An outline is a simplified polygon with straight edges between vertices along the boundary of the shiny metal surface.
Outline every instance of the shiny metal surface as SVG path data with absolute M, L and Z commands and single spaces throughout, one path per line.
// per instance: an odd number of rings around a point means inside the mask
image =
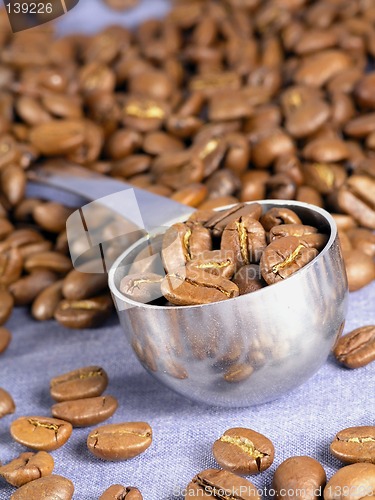
M 127 266 L 138 252 L 148 244 L 147 240 L 140 241 L 124 252 L 114 264 L 109 274 L 109 283 L 122 326 L 135 353 L 145 368 L 164 384 L 182 395 L 202 403 L 231 407 L 250 406 L 275 399 L 301 384 L 314 374 L 325 361 L 343 327 L 346 313 L 348 293 L 345 270 L 338 242 L 336 225 L 331 216 L 323 210 L 304 203 L 266 200 L 261 202 L 265 211 L 277 205 L 287 206 L 297 212 L 305 224 L 315 225 L 330 234 L 329 241 L 321 253 L 310 263 L 285 281 L 265 288 L 253 293 L 225 301 L 201 306 L 175 307 L 164 307 L 139 304 L 124 297 L 118 290 L 121 279 L 126 273 Z

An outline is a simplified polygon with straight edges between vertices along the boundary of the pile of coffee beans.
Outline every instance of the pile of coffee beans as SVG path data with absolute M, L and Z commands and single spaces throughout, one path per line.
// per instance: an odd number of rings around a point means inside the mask
M 262 206 L 256 202 L 251 204 L 236 204 L 232 208 L 221 211 L 199 210 L 185 223 L 177 223 L 167 230 L 163 238 L 161 253 L 165 274 L 158 274 L 158 261 L 152 256 L 146 257 L 144 249 L 136 256 L 127 276 L 121 280 L 120 289 L 125 296 L 140 302 L 150 302 L 164 296 L 168 304 L 179 305 L 197 305 L 224 300 L 254 291 L 283 280 L 313 260 L 328 241 L 328 235 L 319 232 L 316 227 L 305 225 L 294 211 L 283 207 L 275 207 L 262 214 Z M 134 267 L 142 272 L 133 273 Z
M 331 453 L 342 462 L 352 464 L 341 469 L 327 482 L 325 470 L 318 461 L 308 456 L 293 456 L 284 461 L 275 469 L 271 489 L 260 489 L 248 480 L 238 476 L 259 474 L 272 465 L 275 451 L 272 442 L 265 436 L 253 430 L 244 428 L 230 428 L 214 443 L 212 450 L 214 457 L 222 469 L 208 469 L 199 473 L 194 477 L 185 490 L 184 498 L 204 498 L 250 500 L 260 500 L 267 490 L 267 496 L 288 500 L 299 498 L 316 499 L 323 497 L 327 500 L 343 498 L 350 500 L 375 496 L 375 427 L 371 426 L 344 429 L 337 434 L 330 447 Z
M 11 422 L 10 432 L 13 439 L 24 446 L 37 452 L 24 452 L 9 463 L 0 467 L 0 476 L 13 486 L 19 488 L 10 498 L 24 500 L 40 500 L 48 492 L 50 498 L 54 497 L 69 500 L 73 497 L 74 487 L 71 481 L 58 475 L 52 475 L 54 468 L 54 460 L 49 453 L 63 446 L 69 439 L 73 431 L 73 427 L 90 427 L 103 422 L 113 416 L 117 409 L 118 403 L 115 397 L 103 394 L 109 382 L 107 374 L 101 366 L 86 366 L 53 378 L 50 382 L 50 395 L 57 403 L 52 406 L 51 411 L 53 417 L 39 416 L 22 416 Z M 87 448 L 95 456 L 103 460 L 117 461 L 130 459 L 143 453 L 152 444 L 152 429 L 147 422 L 122 422 L 115 424 L 110 424 L 92 429 L 87 438 Z M 136 500 L 142 500 L 142 495 L 136 488 L 114 485 L 102 494 L 104 499 L 130 498 Z M 0 418 L 16 411 L 15 403 L 8 392 L 0 388 Z M 125 496 L 113 496 L 122 494 Z

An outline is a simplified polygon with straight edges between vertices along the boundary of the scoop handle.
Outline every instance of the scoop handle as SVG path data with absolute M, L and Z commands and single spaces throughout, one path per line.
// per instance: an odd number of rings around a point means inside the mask
M 69 248 L 74 267 L 82 271 L 94 273 L 107 272 L 120 253 L 142 237 L 155 233 L 158 229 L 186 219 L 193 213 L 194 209 L 169 199 L 135 187 L 120 181 L 97 174 L 81 167 L 62 165 L 49 165 L 36 168 L 29 175 L 29 179 L 34 186 L 38 188 L 34 195 L 63 202 L 69 195 L 72 203 L 81 207 L 68 218 L 66 226 Z M 81 206 L 85 201 L 90 203 Z

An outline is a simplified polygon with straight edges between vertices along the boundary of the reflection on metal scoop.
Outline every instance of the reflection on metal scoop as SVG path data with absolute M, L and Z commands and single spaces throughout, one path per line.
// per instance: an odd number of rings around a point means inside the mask
M 106 272 L 119 255 L 132 244 L 144 236 L 151 235 L 160 228 L 186 219 L 195 209 L 163 197 L 132 186 L 123 182 L 99 175 L 81 167 L 56 164 L 51 163 L 30 172 L 29 177 L 28 195 L 51 199 L 79 207 L 67 220 L 67 233 L 72 260 L 75 268 L 94 273 Z M 91 202 L 83 206 L 87 201 Z

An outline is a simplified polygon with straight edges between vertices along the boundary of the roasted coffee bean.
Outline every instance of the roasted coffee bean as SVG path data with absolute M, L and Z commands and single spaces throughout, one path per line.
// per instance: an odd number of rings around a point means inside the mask
M 280 129 L 275 129 L 271 130 L 263 131 L 261 135 L 257 138 L 252 148 L 252 160 L 257 168 L 266 168 L 272 165 L 282 156 L 295 154 L 296 150 L 294 142 L 290 136 L 287 133 Z
M 106 460 L 127 460 L 137 456 L 147 450 L 152 442 L 152 431 L 150 426 L 144 422 L 128 422 L 124 423 L 112 424 L 97 428 L 90 433 L 87 439 L 87 445 L 90 452 L 99 458 Z
M 12 397 L 11 396 L 6 390 L 0 387 L 0 419 L 7 415 L 12 414 L 15 412 L 16 407 Z
M 343 252 L 344 260 L 349 287 L 349 291 L 355 291 L 371 283 L 375 278 L 375 263 L 373 258 L 359 250 L 351 250 Z
M 16 487 L 20 487 L 27 483 L 52 474 L 54 467 L 54 461 L 51 455 L 44 451 L 42 451 L 35 453 L 31 452 L 21 453 L 19 457 L 13 460 L 7 464 L 0 467 L 0 476 L 4 478 L 8 483 Z
M 37 296 L 32 305 L 31 311 L 33 318 L 42 321 L 48 320 L 53 318 L 56 310 L 63 297 L 62 292 L 63 283 L 61 280 L 54 283 L 46 288 Z
M 72 430 L 72 425 L 62 420 L 46 417 L 31 416 L 27 417 L 21 417 L 11 423 L 10 431 L 13 439 L 23 445 L 32 449 L 46 451 L 52 451 L 59 448 L 65 444 L 70 437 Z
M 14 229 L 14 227 L 11 223 L 11 222 L 6 219 L 0 219 L 0 241 L 5 239 L 5 238 L 11 234 Z
M 364 176 L 352 176 L 348 182 L 340 188 L 337 194 L 337 202 L 339 207 L 343 212 L 353 216 L 356 221 L 362 226 L 371 229 L 375 229 L 375 203 L 372 197 L 375 191 L 375 181 L 368 177 Z
M 41 204 L 37 205 L 33 210 L 32 214 L 35 221 L 41 228 L 47 231 L 54 233 L 59 233 L 65 229 L 66 223 L 67 218 L 72 214 L 73 210 L 62 205 L 58 203 L 52 202 L 48 202 Z
M 44 477 L 32 481 L 24 485 L 11 495 L 11 500 L 49 500 L 55 498 L 61 500 L 70 500 L 73 498 L 74 486 L 70 480 L 58 475 L 52 475 Z
M 274 454 L 274 447 L 271 441 L 263 435 L 250 429 L 242 428 L 233 428 L 226 431 L 213 445 L 213 454 L 216 460 L 222 468 L 241 475 L 245 475 L 256 474 L 269 468 L 273 462 Z
M 375 234 L 371 231 L 367 229 L 361 228 L 354 228 L 348 229 L 347 234 L 353 247 L 354 248 L 360 250 L 364 253 L 373 258 L 375 257 Z
M 317 228 L 311 226 L 300 224 L 280 224 L 282 225 L 277 225 L 271 228 L 269 232 L 269 240 L 270 242 L 276 239 L 288 236 L 294 236 L 299 238 L 308 234 L 317 234 Z
M 254 368 L 252 365 L 245 363 L 240 363 L 238 364 L 234 364 L 224 373 L 223 377 L 226 382 L 231 383 L 239 383 L 243 381 L 248 379 L 254 372 Z
M 235 499 L 242 500 L 260 500 L 257 488 L 249 481 L 225 470 L 215 469 L 207 469 L 196 475 L 189 484 L 186 489 L 185 499 L 196 498 L 208 498 L 219 499 L 226 498 L 229 500 Z
M 362 426 L 360 427 L 353 427 L 345 429 L 337 433 L 330 446 L 331 453 L 342 462 L 349 464 L 360 462 L 367 462 L 375 464 L 375 426 Z
M 176 191 L 170 196 L 171 199 L 180 203 L 193 207 L 198 207 L 206 198 L 208 193 L 208 189 L 204 184 L 200 183 L 192 183 L 187 185 L 187 186 Z
M 44 252 L 32 255 L 26 260 L 24 264 L 24 268 L 27 272 L 31 273 L 38 269 L 46 269 L 56 273 L 57 274 L 65 274 L 71 270 L 72 266 L 71 259 L 57 252 Z
M 11 205 L 13 206 L 20 202 L 23 198 L 25 194 L 26 184 L 26 176 L 24 170 L 21 166 L 15 165 L 9 165 L 2 170 L 0 178 L 2 191 Z
M 112 485 L 100 496 L 99 500 L 143 500 L 143 497 L 141 493 L 137 488 L 129 487 L 124 487 L 120 485 Z
M 323 492 L 324 500 L 358 500 L 362 498 L 372 498 L 375 490 L 375 465 L 367 463 L 356 463 L 342 468 L 331 477 Z
M 121 11 L 133 8 L 134 7 L 139 3 L 139 0 L 102 0 L 104 1 L 106 5 L 115 10 Z
M 62 300 L 56 310 L 54 316 L 59 323 L 68 328 L 80 329 L 89 328 L 96 328 L 106 321 L 112 312 L 113 306 L 112 300 L 109 296 L 106 295 L 97 297 L 89 299 L 76 301 L 72 300 Z
M 302 224 L 302 222 L 296 213 L 291 210 L 287 208 L 280 208 L 276 207 L 271 209 L 265 214 L 260 217 L 260 221 L 264 228 L 268 232 L 275 226 L 282 224 Z
M 200 270 L 213 274 L 217 276 L 221 276 L 225 278 L 231 279 L 235 271 L 235 266 L 233 258 L 231 253 L 221 250 L 205 251 L 197 258 L 188 262 L 187 267 L 191 272 L 192 276 L 195 269 L 199 271 Z
M 85 137 L 85 122 L 82 120 L 51 120 L 46 123 L 38 125 L 32 128 L 30 132 L 30 142 L 41 153 L 46 156 L 52 156 L 63 155 L 70 152 L 83 144 Z
M 144 273 L 142 274 L 131 274 L 126 276 L 121 280 L 120 287 L 120 291 L 126 296 L 137 302 L 146 303 L 150 302 L 159 298 L 162 296 L 161 289 L 161 283 L 163 279 L 163 276 L 152 273 Z
M 5 328 L 1 327 L 0 328 L 0 354 L 4 352 L 8 347 L 12 339 L 12 336 L 9 330 Z
M 348 368 L 356 368 L 364 366 L 375 360 L 375 326 L 370 325 L 368 326 L 360 327 L 345 335 L 339 339 L 333 351 L 336 358 L 339 362 Z
M 326 481 L 326 474 L 320 463 L 316 460 L 307 456 L 295 456 L 287 459 L 280 464 L 274 473 L 272 485 L 276 492 L 276 498 L 284 498 L 287 500 L 298 498 L 306 500 L 314 500 L 321 497 Z
M 255 204 L 239 204 L 229 209 L 224 211 L 220 211 L 205 223 L 205 227 L 209 228 L 214 236 L 217 237 L 221 236 L 224 230 L 228 224 L 234 221 L 239 218 L 247 215 L 257 220 L 258 220 L 262 213 L 262 209 L 259 204 L 253 203 Z
M 108 376 L 104 369 L 98 366 L 87 366 L 53 378 L 50 383 L 50 391 L 52 398 L 59 402 L 75 400 L 79 399 L 96 397 L 101 395 L 105 390 L 108 384 Z
M 330 49 L 320 51 L 305 58 L 297 71 L 295 75 L 295 81 L 298 83 L 314 87 L 321 87 L 334 76 L 351 66 L 351 61 L 349 56 L 343 51 Z
M 250 216 L 242 216 L 237 219 L 229 223 L 225 228 L 222 235 L 221 244 L 221 250 L 228 254 L 233 256 L 234 263 L 237 269 L 245 265 L 259 262 L 262 253 L 266 246 L 266 236 L 265 231 L 261 223 Z
M 10 285 L 9 290 L 14 298 L 14 304 L 17 306 L 22 306 L 31 304 L 40 293 L 47 287 L 56 282 L 57 278 L 56 274 L 48 270 L 41 269 L 37 269 L 29 275 L 21 278 Z
M 75 269 L 69 272 L 67 276 L 64 278 L 62 290 L 64 297 L 69 300 L 84 300 L 92 297 L 105 290 L 107 286 L 107 275 L 104 273 L 97 273 L 85 272 L 86 267 L 82 266 L 82 272 Z M 90 265 L 90 270 L 94 268 L 95 263 L 89 263 L 88 268 Z
M 162 293 L 167 300 L 175 305 L 192 305 L 205 304 L 224 300 L 238 296 L 239 292 L 237 285 L 225 278 L 208 273 L 203 270 L 189 269 L 183 268 L 167 275 L 163 280 L 161 286 Z
M 53 417 L 70 422 L 75 427 L 83 427 L 96 425 L 110 418 L 116 411 L 118 404 L 116 399 L 111 396 L 99 396 L 101 397 L 88 398 L 61 402 L 52 406 L 51 410 Z
M 304 148 L 302 153 L 305 159 L 320 163 L 329 163 L 338 162 L 346 159 L 349 155 L 349 150 L 345 142 L 339 139 L 327 138 L 328 139 L 319 138 L 308 143 Z
M 199 257 L 203 252 L 211 250 L 212 246 L 210 231 L 201 225 L 196 223 L 177 223 L 170 227 L 165 234 L 163 240 L 162 256 L 164 265 L 167 272 L 172 272 L 184 265 L 191 260 Z
M 260 262 L 261 271 L 263 279 L 269 284 L 272 284 L 281 281 L 299 270 L 314 259 L 318 255 L 318 251 L 314 248 L 308 248 L 300 243 L 299 239 L 293 236 L 289 236 L 272 241 L 266 248 L 262 255 Z
M 375 109 L 375 102 L 373 93 L 375 84 L 375 73 L 373 72 L 367 74 L 362 76 L 362 77 L 357 83 L 354 89 L 354 96 L 358 104 L 363 108 L 371 109 Z
M 233 282 L 238 286 L 240 295 L 242 295 L 256 291 L 266 286 L 266 282 L 263 280 L 260 269 L 260 266 L 255 264 L 250 264 L 242 267 L 237 271 L 233 278 Z
M 16 282 L 20 277 L 22 273 L 23 261 L 21 254 L 18 248 L 11 248 L 0 256 L 0 285 L 7 286 L 11 284 Z

